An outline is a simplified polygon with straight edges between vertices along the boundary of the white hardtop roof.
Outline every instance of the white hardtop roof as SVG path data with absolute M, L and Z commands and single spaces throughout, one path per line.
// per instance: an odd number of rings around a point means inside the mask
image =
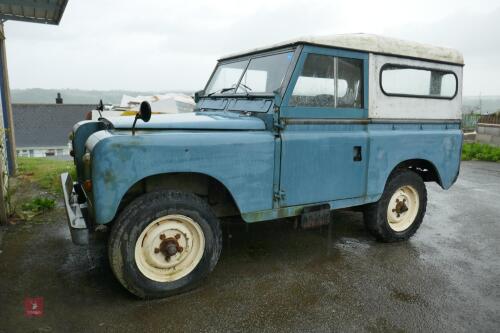
M 374 53 L 401 56 L 462 65 L 464 64 L 463 57 L 459 51 L 450 48 L 440 47 L 414 42 L 407 41 L 370 34 L 358 33 L 353 34 L 343 34 L 320 36 L 301 37 L 266 46 L 229 55 L 220 59 L 226 59 L 277 48 L 285 46 L 305 43 L 310 44 L 356 50 Z

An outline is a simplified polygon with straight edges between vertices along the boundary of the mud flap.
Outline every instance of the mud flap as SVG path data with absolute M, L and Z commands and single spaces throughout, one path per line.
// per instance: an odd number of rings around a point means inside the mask
M 304 208 L 303 212 L 301 216 L 300 223 L 302 229 L 309 229 L 318 227 L 329 224 L 331 215 L 330 205 L 326 204 L 327 205 L 323 205 L 308 207 Z

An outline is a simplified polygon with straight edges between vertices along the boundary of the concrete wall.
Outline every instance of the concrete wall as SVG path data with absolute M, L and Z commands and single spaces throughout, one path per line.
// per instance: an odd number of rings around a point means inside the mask
M 500 124 L 490 124 L 478 123 L 477 126 L 476 142 L 485 143 L 497 146 L 500 146 Z

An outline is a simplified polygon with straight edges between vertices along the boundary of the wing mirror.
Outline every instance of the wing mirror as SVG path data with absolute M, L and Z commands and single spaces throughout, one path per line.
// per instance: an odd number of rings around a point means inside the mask
M 149 122 L 149 121 L 151 118 L 152 111 L 150 103 L 146 101 L 143 101 L 140 106 L 139 112 L 137 113 L 136 117 L 137 119 L 141 119 L 145 122 Z
M 104 109 L 104 105 L 102 101 L 102 99 L 100 99 L 100 101 L 96 108 L 97 112 L 98 110 L 99 115 L 99 119 L 102 118 L 102 112 Z M 91 120 L 92 119 L 92 115 L 89 116 L 91 117 L 87 120 Z
M 151 118 L 152 111 L 150 103 L 146 101 L 143 101 L 140 105 L 139 111 L 136 115 L 133 123 L 132 130 L 132 135 L 135 135 L 135 128 L 137 120 L 140 119 L 144 122 L 148 122 Z

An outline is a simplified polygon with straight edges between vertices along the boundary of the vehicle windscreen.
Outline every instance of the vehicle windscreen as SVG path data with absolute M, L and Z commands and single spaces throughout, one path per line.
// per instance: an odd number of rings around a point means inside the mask
M 265 56 L 257 56 L 254 58 L 219 65 L 216 70 L 205 91 L 205 95 L 218 94 L 226 94 L 224 95 L 239 94 L 266 93 L 271 94 L 277 89 L 281 87 L 283 80 L 292 58 L 294 52 L 286 52 Z

